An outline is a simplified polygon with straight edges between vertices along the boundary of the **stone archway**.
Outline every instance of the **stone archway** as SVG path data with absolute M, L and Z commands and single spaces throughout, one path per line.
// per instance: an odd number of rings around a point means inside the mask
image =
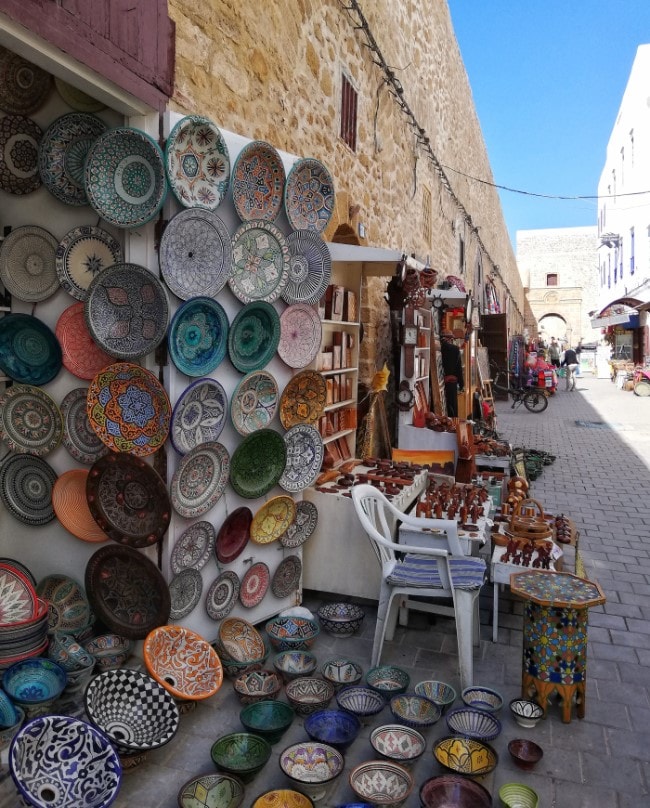
M 562 344 L 567 341 L 570 342 L 572 334 L 570 334 L 571 328 L 564 316 L 556 312 L 550 312 L 543 315 L 538 322 L 538 326 L 539 336 L 548 344 L 553 336 Z

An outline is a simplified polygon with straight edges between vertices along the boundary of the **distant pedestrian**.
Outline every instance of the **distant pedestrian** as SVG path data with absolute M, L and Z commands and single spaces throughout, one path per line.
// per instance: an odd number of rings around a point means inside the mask
M 549 359 L 552 365 L 557 368 L 560 367 L 560 347 L 555 337 L 553 337 L 550 344 L 549 349 Z
M 451 331 L 444 331 L 441 335 L 441 356 L 443 369 L 447 410 L 447 417 L 458 417 L 458 391 L 464 391 L 464 378 L 461 353 L 460 349 L 453 343 L 454 336 Z
M 576 370 L 579 366 L 578 357 L 576 351 L 571 348 L 567 348 L 562 359 L 561 366 L 566 368 L 566 391 L 574 391 L 576 387 L 575 377 L 574 375 Z

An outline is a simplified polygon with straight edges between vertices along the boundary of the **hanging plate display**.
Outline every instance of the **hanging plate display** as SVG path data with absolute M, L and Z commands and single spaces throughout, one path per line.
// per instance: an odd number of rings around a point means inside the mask
M 284 440 L 287 447 L 287 461 L 285 469 L 279 481 L 279 485 L 287 491 L 292 492 L 302 491 L 314 483 L 321 470 L 324 453 L 323 441 L 319 432 L 314 426 L 307 424 L 299 424 L 289 429 L 284 436 Z
M 7 563 L 0 563 L 0 623 L 3 629 L 10 628 L 13 623 L 16 627 L 35 617 L 38 603 L 36 591 L 30 580 L 20 570 Z M 2 697 L 6 696 L 3 690 Z
M 237 575 L 232 571 L 225 571 L 219 575 L 211 585 L 206 596 L 205 605 L 208 616 L 214 620 L 220 620 L 226 617 L 231 612 L 235 605 L 240 593 L 240 581 Z
M 135 228 L 147 223 L 158 213 L 165 199 L 167 189 L 162 152 L 156 142 L 144 132 L 129 127 L 118 127 L 109 130 L 95 140 L 88 151 L 84 174 L 84 185 L 90 206 L 109 223 L 121 228 Z
M 92 142 L 106 131 L 107 125 L 99 118 L 88 113 L 74 112 L 63 115 L 52 122 L 45 132 L 39 144 L 39 170 L 42 182 L 51 194 L 65 204 L 76 206 L 88 205 L 88 200 L 84 185 L 84 163 Z
M 276 219 L 282 206 L 284 187 L 286 176 L 280 155 L 274 147 L 264 141 L 253 141 L 245 146 L 239 154 L 233 167 L 232 188 L 233 200 L 236 211 L 242 221 L 264 220 L 272 222 Z
M 311 501 L 303 500 L 297 503 L 295 519 L 280 538 L 280 542 L 284 547 L 291 548 L 295 548 L 304 544 L 314 531 L 317 525 L 318 519 L 318 511 L 316 506 Z
M 324 296 L 331 277 L 331 255 L 327 245 L 318 234 L 305 230 L 293 231 L 287 238 L 290 256 L 288 281 L 282 293 L 282 298 L 289 304 L 298 303 L 315 304 Z
M 323 413 L 326 402 L 326 385 L 325 378 L 317 371 L 305 370 L 292 377 L 282 393 L 280 404 L 280 419 L 284 428 L 288 429 L 300 423 L 310 424 L 316 422 Z
M 74 536 L 84 541 L 97 543 L 107 541 L 109 537 L 97 524 L 90 511 L 87 500 L 86 491 L 87 478 L 89 473 L 87 469 L 72 469 L 59 476 L 54 485 L 52 493 L 52 502 L 55 514 L 64 528 Z
M 289 223 L 294 230 L 308 230 L 321 234 L 328 225 L 333 213 L 335 201 L 334 182 L 328 170 L 320 161 L 313 158 L 304 158 L 296 161 L 289 173 L 285 187 L 284 205 Z
M 216 441 L 224 426 L 227 414 L 227 397 L 223 386 L 215 379 L 205 378 L 190 384 L 181 395 L 174 408 L 170 428 L 170 436 L 174 448 L 183 455 L 200 444 Z
M 86 492 L 89 509 L 97 524 L 114 541 L 137 548 L 150 546 L 160 541 L 168 528 L 171 517 L 171 508 L 166 486 L 157 472 L 143 460 L 126 453 L 110 453 L 93 464 L 87 478 Z
M 255 432 L 246 437 L 234 451 L 231 461 L 230 481 L 234 490 L 241 496 L 248 499 L 260 498 L 276 485 L 286 466 L 286 446 L 280 434 L 271 429 L 263 429 Z
M 169 584 L 170 600 L 170 620 L 175 621 L 180 620 L 191 612 L 196 606 L 201 598 L 203 583 L 201 573 L 195 569 L 185 569 L 173 577 Z
M 0 47 L 0 108 L 8 113 L 23 114 L 28 114 L 39 108 L 45 101 L 51 90 L 52 82 L 52 77 L 49 73 L 18 55 L 5 47 Z
M 84 302 L 77 302 L 63 311 L 57 322 L 55 333 L 62 349 L 64 367 L 71 373 L 77 377 L 86 380 L 91 380 L 101 369 L 114 362 L 114 358 L 101 349 L 94 341 L 87 327 L 84 315 Z
M 122 247 L 110 233 L 97 227 L 85 225 L 71 229 L 57 246 L 55 256 L 55 268 L 61 287 L 77 300 L 85 301 L 89 286 L 96 276 L 109 267 L 122 262 Z
M 56 473 L 46 461 L 36 456 L 28 454 L 11 454 L 0 465 L 0 496 L 8 512 L 18 520 L 30 526 L 40 526 L 50 522 L 56 517 L 52 505 L 52 489 L 57 477 Z
M 288 280 L 289 266 L 289 252 L 285 237 L 275 225 L 267 222 L 248 222 L 241 225 L 233 237 L 233 253 L 232 268 L 228 279 L 228 283 L 233 294 L 244 303 L 263 300 L 271 303 L 279 298 Z
M 183 300 L 201 296 L 215 298 L 225 285 L 232 265 L 232 241 L 227 227 L 218 215 L 212 211 L 193 208 L 183 210 L 170 220 L 163 233 L 159 250 L 159 261 L 162 274 L 167 285 L 176 296 Z
M 169 329 L 168 340 L 169 353 L 178 370 L 189 376 L 202 376 L 211 372 L 219 365 L 225 356 L 228 343 L 229 333 L 228 319 L 224 309 L 218 302 L 206 297 L 198 297 L 189 300 L 180 307 L 173 316 Z
M 198 570 L 203 569 L 213 552 L 216 538 L 213 526 L 208 521 L 200 521 L 191 525 L 177 540 L 172 551 L 170 559 L 170 566 L 172 573 L 176 575 L 185 569 L 192 568 Z
M 30 454 L 42 457 L 53 451 L 61 441 L 63 430 L 63 421 L 61 413 L 55 401 L 40 388 L 29 385 L 11 385 L 0 398 L 0 439 L 4 441 L 11 451 Z
M 63 432 L 62 443 L 72 457 L 79 462 L 90 465 L 108 452 L 109 448 L 104 444 L 91 427 L 87 412 L 87 387 L 78 387 L 68 392 L 61 403 L 61 412 L 63 419 Z
M 55 86 L 61 97 L 69 107 L 80 112 L 93 113 L 105 109 L 106 105 L 58 77 L 54 77 Z
M 271 374 L 265 371 L 254 371 L 243 378 L 238 385 L 232 395 L 230 406 L 231 420 L 237 431 L 242 435 L 247 435 L 259 429 L 267 427 L 273 419 L 278 404 L 279 392 L 277 382 Z
M 292 555 L 283 559 L 277 568 L 272 578 L 271 587 L 272 592 L 276 597 L 281 598 L 287 597 L 298 588 L 302 572 L 302 562 L 298 556 Z
M 272 498 L 262 506 L 255 514 L 251 526 L 251 539 L 257 544 L 267 544 L 279 539 L 295 519 L 296 511 L 296 505 L 291 496 L 281 495 Z
M 132 360 L 141 358 L 155 349 L 165 337 L 169 320 L 169 305 L 165 288 L 158 278 L 146 268 L 136 264 L 123 263 L 111 266 L 101 272 L 90 284 L 85 302 L 85 316 L 90 333 L 99 346 L 112 355 L 121 359 Z
M 38 168 L 38 145 L 42 136 L 42 129 L 31 119 L 15 115 L 6 115 L 0 119 L 0 189 L 10 194 L 19 195 L 28 194 L 40 187 L 41 180 Z
M 278 353 L 280 357 L 289 367 L 303 369 L 314 360 L 320 349 L 322 334 L 321 320 L 317 312 L 312 306 L 298 303 L 287 307 L 280 317 L 280 339 L 278 347 Z
M 171 481 L 171 498 L 173 507 L 179 515 L 188 518 L 194 518 L 207 512 L 214 506 L 221 496 L 228 481 L 230 464 L 230 457 L 225 447 L 216 441 L 197 446 L 185 455 L 180 461 Z
M 239 596 L 241 604 L 246 608 L 253 608 L 261 602 L 265 595 L 268 589 L 270 581 L 270 574 L 268 566 L 265 563 L 259 562 L 252 565 L 243 576 Z
M 37 226 L 25 226 L 14 229 L 4 238 L 0 251 L 0 279 L 7 290 L 18 299 L 28 302 L 36 302 L 46 300 L 58 290 L 59 283 L 55 265 L 56 239 L 47 231 Z
M 6 315 L 0 319 L 0 368 L 7 376 L 19 382 L 41 386 L 55 378 L 62 366 L 62 351 L 57 339 L 50 328 L 33 315 L 15 313 Z
M 277 349 L 280 336 L 280 323 L 278 315 L 274 307 L 268 303 L 262 301 L 246 304 L 238 313 L 232 324 L 228 337 L 228 351 L 231 362 L 239 372 L 246 373 L 261 369 L 269 363 Z
M 250 509 L 246 507 L 239 507 L 228 516 L 223 523 L 217 535 L 215 545 L 216 556 L 219 563 L 226 564 L 230 563 L 238 557 L 246 546 L 250 537 L 250 527 L 253 515 Z
M 87 401 L 87 413 L 91 427 L 106 446 L 115 452 L 129 452 L 134 455 L 145 456 L 153 453 L 164 443 L 168 435 L 171 412 L 171 406 L 165 389 L 151 372 L 137 365 L 126 363 L 116 363 L 105 368 L 95 377 L 88 388 Z

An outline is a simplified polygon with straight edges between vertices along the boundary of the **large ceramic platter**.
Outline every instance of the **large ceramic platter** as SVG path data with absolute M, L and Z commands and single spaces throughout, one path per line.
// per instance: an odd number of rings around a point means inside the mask
M 233 170 L 232 185 L 233 202 L 237 213 L 242 221 L 266 220 L 271 222 L 276 219 L 282 207 L 284 187 L 286 176 L 280 155 L 274 147 L 264 141 L 253 141 L 245 146 L 237 157 Z
M 262 562 L 257 562 L 250 567 L 244 575 L 241 582 L 241 587 L 239 595 L 241 604 L 246 608 L 253 608 L 261 602 L 267 592 L 270 582 L 270 574 L 268 566 Z
M 251 510 L 244 506 L 238 508 L 227 516 L 216 537 L 215 550 L 217 561 L 223 564 L 229 564 L 239 556 L 248 543 L 250 536 L 250 527 L 253 517 Z
M 89 472 L 86 485 L 87 499 L 91 514 L 101 529 L 116 542 L 138 548 L 150 546 L 160 541 L 168 528 L 171 517 L 171 505 L 165 484 L 159 474 L 142 459 L 126 453 L 110 453 L 94 463 Z
M 52 489 L 57 477 L 56 473 L 44 459 L 28 454 L 11 454 L 0 465 L 0 496 L 7 511 L 18 520 L 30 526 L 39 526 L 51 522 L 55 517 L 52 501 Z
M 314 360 L 319 351 L 322 337 L 322 330 L 321 321 L 317 311 L 310 305 L 299 303 L 287 307 L 280 317 L 280 339 L 278 347 L 278 355 L 289 367 L 300 369 L 304 368 Z
M 4 239 L 0 251 L 0 279 L 5 287 L 14 297 L 27 302 L 39 302 L 47 299 L 58 290 L 59 283 L 55 266 L 56 239 L 47 231 L 42 228 L 34 226 L 24 226 L 13 229 Z
M 72 469 L 59 476 L 54 485 L 52 493 L 52 502 L 55 513 L 62 526 L 74 536 L 87 542 L 96 543 L 107 541 L 109 537 L 98 525 L 92 515 L 88 505 L 86 491 L 87 479 L 89 473 L 87 469 Z
M 292 555 L 283 559 L 278 566 L 273 576 L 271 583 L 271 588 L 272 592 L 276 597 L 281 598 L 287 597 L 298 588 L 302 572 L 302 563 L 298 555 Z
M 287 447 L 287 461 L 285 469 L 279 481 L 279 485 L 291 493 L 301 491 L 313 484 L 321 470 L 324 453 L 323 440 L 318 430 L 310 424 L 299 424 L 289 429 L 283 437 Z
M 232 267 L 228 282 L 232 292 L 243 303 L 264 300 L 271 303 L 279 298 L 288 280 L 289 272 L 289 251 L 285 237 L 276 226 L 268 222 L 248 222 L 241 225 L 233 236 L 233 252 Z
M 257 430 L 267 427 L 273 421 L 279 398 L 279 391 L 277 383 L 273 376 L 265 370 L 252 372 L 244 377 L 240 382 L 233 393 L 230 404 L 230 410 L 232 423 L 241 435 L 248 435 Z
M 216 379 L 206 378 L 200 379 L 188 386 L 178 399 L 173 411 L 170 428 L 170 437 L 175 450 L 184 455 L 200 444 L 216 441 L 225 425 L 228 409 L 227 397 L 223 387 Z
M 94 378 L 89 387 L 87 397 L 87 413 L 91 427 L 106 446 L 116 452 L 127 452 L 140 456 L 145 456 L 157 451 L 167 438 L 171 415 L 171 406 L 165 389 L 151 372 L 137 365 L 126 363 L 116 363 L 105 368 Z
M 330 172 L 321 162 L 313 158 L 298 159 L 290 171 L 286 182 L 284 202 L 288 220 L 294 230 L 310 230 L 316 233 L 322 233 L 328 225 L 333 213 L 335 201 L 334 183 Z
M 88 151 L 85 165 L 84 184 L 89 203 L 94 210 L 109 223 L 122 228 L 136 228 L 151 220 L 163 205 L 167 191 L 163 155 L 157 143 L 144 132 L 129 127 L 117 127 L 106 132 L 95 140 Z
M 94 613 L 110 630 L 129 639 L 144 639 L 153 628 L 169 623 L 171 604 L 169 589 L 165 580 L 153 562 L 140 552 L 129 547 L 115 544 L 109 544 L 97 550 L 87 563 L 85 574 L 85 589 Z
M 169 589 L 171 602 L 170 617 L 171 621 L 177 621 L 188 615 L 196 606 L 201 598 L 203 583 L 201 573 L 197 570 L 192 568 L 183 570 L 172 579 L 169 584 Z
M 244 306 L 235 317 L 228 335 L 228 351 L 231 362 L 239 372 L 246 373 L 261 369 L 267 365 L 275 354 L 279 343 L 280 335 L 280 323 L 278 314 L 272 305 L 263 301 L 258 301 Z
M 38 109 L 45 101 L 51 91 L 52 83 L 52 76 L 48 72 L 28 61 L 9 49 L 1 46 L 0 51 L 0 109 L 7 113 L 14 114 L 28 114 Z
M 17 313 L 4 315 L 0 320 L 0 368 L 7 376 L 19 382 L 41 386 L 55 378 L 62 366 L 62 351 L 59 343 L 51 329 L 36 317 L 31 315 Z
M 295 548 L 304 544 L 314 531 L 317 525 L 318 519 L 318 511 L 316 506 L 311 502 L 307 500 L 303 500 L 297 503 L 295 519 L 280 538 L 280 542 L 284 547 L 291 548 Z
M 213 525 L 206 521 L 199 521 L 189 526 L 175 543 L 170 559 L 170 567 L 173 574 L 177 576 L 183 569 L 192 568 L 198 570 L 203 568 L 211 556 L 214 550 L 216 534 Z
M 10 450 L 19 453 L 28 453 L 41 457 L 45 456 L 57 448 L 63 436 L 63 418 L 55 401 L 44 391 L 35 386 L 15 384 L 8 388 L 0 398 L 0 439 L 5 442 Z
M 12 625 L 17 626 L 35 617 L 38 603 L 35 588 L 29 578 L 18 569 L 7 563 L 0 563 L 0 624 L 3 629 L 10 629 Z M 6 696 L 3 691 L 3 708 Z
M 230 481 L 234 490 L 241 496 L 248 499 L 255 499 L 263 496 L 277 484 L 286 466 L 286 446 L 281 435 L 271 429 L 263 429 L 253 433 L 245 438 L 234 451 L 231 461 Z
M 84 163 L 92 142 L 106 131 L 107 126 L 101 119 L 87 113 L 73 112 L 64 115 L 53 121 L 45 132 L 39 145 L 39 170 L 43 184 L 57 199 L 66 204 L 74 206 L 82 206 L 88 204 L 84 183 Z
M 90 465 L 110 451 L 91 427 L 87 412 L 87 387 L 73 388 L 68 392 L 61 403 L 61 411 L 63 419 L 63 445 L 72 457 L 79 462 Z
M 180 461 L 171 481 L 171 497 L 174 510 L 181 516 L 188 518 L 194 518 L 208 512 L 221 497 L 229 478 L 230 457 L 225 447 L 216 441 L 199 445 L 186 454 Z
M 290 256 L 288 281 L 282 293 L 283 299 L 288 303 L 298 303 L 315 304 L 322 298 L 326 291 L 331 279 L 331 255 L 327 245 L 318 234 L 307 230 L 293 231 L 287 238 Z
M 296 505 L 292 497 L 285 495 L 281 495 L 272 498 L 267 502 L 255 513 L 251 527 L 251 539 L 258 544 L 267 544 L 278 540 L 294 520 L 296 513 Z
M 220 217 L 212 211 L 194 208 L 190 208 L 182 211 L 172 218 L 164 230 L 159 249 L 159 261 L 162 274 L 167 285 L 176 296 L 183 300 L 201 296 L 215 297 L 225 285 L 231 268 L 232 260 L 232 242 L 228 229 Z
M 58 77 L 54 77 L 55 86 L 59 94 L 66 104 L 73 109 L 81 112 L 92 113 L 105 109 L 106 105 L 81 90 Z
M 133 360 L 141 358 L 155 349 L 165 337 L 169 320 L 169 305 L 166 291 L 162 283 L 151 271 L 137 264 L 123 263 L 111 266 L 101 272 L 90 284 L 85 302 L 85 315 L 88 328 L 95 342 L 108 353 L 120 359 Z
M 170 186 L 177 199 L 184 207 L 214 210 L 221 202 L 225 196 L 229 187 L 231 166 L 227 145 L 219 129 L 210 119 L 199 116 L 187 116 L 180 120 L 173 128 L 167 140 L 165 155 L 165 167 Z
M 96 276 L 112 265 L 122 263 L 122 249 L 120 243 L 108 232 L 100 228 L 87 225 L 83 225 L 74 228 L 68 232 L 57 246 L 55 255 L 56 271 L 61 287 L 73 297 L 82 301 L 86 299 L 89 286 Z
M 228 318 L 221 304 L 207 297 L 197 297 L 186 301 L 174 314 L 169 328 L 168 345 L 170 356 L 179 371 L 193 377 L 201 376 L 211 373 L 221 362 L 225 356 L 228 344 L 229 334 Z
M 311 424 L 317 421 L 323 413 L 326 402 L 326 385 L 325 378 L 318 371 L 304 370 L 294 376 L 285 387 L 280 402 L 280 419 L 285 430 L 301 423 Z
M 57 322 L 55 333 L 62 349 L 64 367 L 75 376 L 81 379 L 92 380 L 100 370 L 114 362 L 116 359 L 101 349 L 93 339 L 86 324 L 84 313 L 84 303 L 79 301 L 63 311 Z
M 15 115 L 6 115 L 0 119 L 0 189 L 14 195 L 21 195 L 28 194 L 40 187 L 41 180 L 38 168 L 38 145 L 42 136 L 42 129 L 31 119 Z
M 232 610 L 235 606 L 240 593 L 240 582 L 239 578 L 235 572 L 228 570 L 220 574 L 213 582 L 210 587 L 206 596 L 205 605 L 208 616 L 214 620 L 220 620 L 226 617 Z

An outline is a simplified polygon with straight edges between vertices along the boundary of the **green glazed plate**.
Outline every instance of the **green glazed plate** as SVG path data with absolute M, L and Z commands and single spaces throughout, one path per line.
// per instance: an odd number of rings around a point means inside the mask
M 286 464 L 286 446 L 281 434 L 271 429 L 262 429 L 249 434 L 239 445 L 231 457 L 230 482 L 236 493 L 245 498 L 252 499 L 262 497 L 277 484 L 284 471 Z
M 243 373 L 259 370 L 266 366 L 275 354 L 280 340 L 280 319 L 274 307 L 265 301 L 257 301 L 245 305 L 237 314 L 231 326 L 228 336 L 228 352 L 232 363 L 236 369 Z

